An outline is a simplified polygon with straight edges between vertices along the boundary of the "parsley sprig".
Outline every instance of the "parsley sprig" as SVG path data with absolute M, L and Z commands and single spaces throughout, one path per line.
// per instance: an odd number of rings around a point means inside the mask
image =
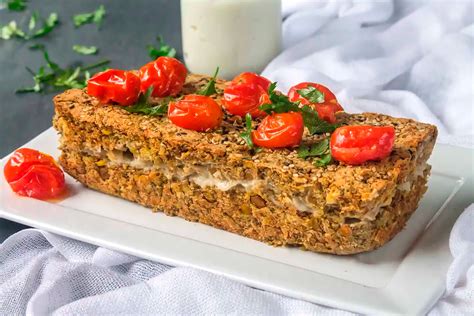
M 5 3 L 7 3 L 7 8 L 11 11 L 24 11 L 26 8 L 26 0 L 9 0 Z
M 329 142 L 329 138 L 325 138 L 320 141 L 309 146 L 305 145 L 300 146 L 297 150 L 298 157 L 305 159 L 310 158 L 316 158 L 313 163 L 317 166 L 324 166 L 330 163 L 332 159 Z
M 47 51 L 44 45 L 37 44 L 30 47 L 30 48 L 42 51 L 46 65 L 40 67 L 37 73 L 27 67 L 26 69 L 33 75 L 34 86 L 22 88 L 17 90 L 16 93 L 29 93 L 33 92 L 38 93 L 42 92 L 59 91 L 71 88 L 82 88 L 86 86 L 87 81 L 90 77 L 89 70 L 105 66 L 110 61 L 106 60 L 103 60 L 87 66 L 80 66 L 72 68 L 61 68 L 58 64 L 51 60 Z
M 312 86 L 308 86 L 308 87 L 298 90 L 297 89 L 298 94 L 312 103 L 320 103 L 324 102 L 325 98 L 325 97 L 324 93 L 323 93 L 314 87 Z
M 258 152 L 260 149 L 253 143 L 251 135 L 252 133 L 252 118 L 251 114 L 247 113 L 245 117 L 245 121 L 246 125 L 245 131 L 240 134 L 240 135 L 245 141 L 248 147 L 252 150 Z
M 144 114 L 152 116 L 162 116 L 167 114 L 168 110 L 168 105 L 170 100 L 169 98 L 163 99 L 157 106 L 153 106 L 148 102 L 151 95 L 153 91 L 153 85 L 146 90 L 145 94 L 141 94 L 136 104 L 132 105 L 133 106 L 124 107 L 125 110 L 131 113 L 135 113 Z
M 93 55 L 97 54 L 98 50 L 99 49 L 95 46 L 89 46 L 77 45 L 73 45 L 72 49 L 79 54 L 86 55 Z
M 217 90 L 215 86 L 216 82 L 217 75 L 219 71 L 219 67 L 217 67 L 213 76 L 208 82 L 201 90 L 197 91 L 197 94 L 207 96 L 209 96 L 217 93 Z
M 298 103 L 291 102 L 288 97 L 280 93 L 276 93 L 275 89 L 276 87 L 276 81 L 270 85 L 268 92 L 271 103 L 260 106 L 260 110 L 264 111 L 270 114 L 273 113 L 283 113 L 292 111 L 295 112 L 300 112 L 302 115 L 304 124 L 308 129 L 311 134 L 332 133 L 337 127 L 337 125 L 329 123 L 324 120 L 320 119 L 316 111 L 310 107 L 306 105 L 300 107 Z
M 158 42 L 158 47 L 156 47 L 152 45 L 147 45 L 148 53 L 151 59 L 154 60 L 162 56 L 170 57 L 174 57 L 176 56 L 176 52 L 175 48 L 174 48 L 169 45 L 165 44 L 163 39 L 162 36 L 158 36 L 156 39 Z
M 99 8 L 92 12 L 86 13 L 77 14 L 73 16 L 73 20 L 75 27 L 79 27 L 85 24 L 93 23 L 97 24 L 97 25 L 99 29 L 101 25 L 106 14 L 105 6 L 101 5 L 100 4 Z

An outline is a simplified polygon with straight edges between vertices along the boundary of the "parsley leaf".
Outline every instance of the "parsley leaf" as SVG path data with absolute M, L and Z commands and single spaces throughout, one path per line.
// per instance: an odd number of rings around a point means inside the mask
M 207 96 L 209 96 L 217 93 L 216 87 L 215 86 L 216 82 L 216 78 L 219 71 L 219 67 L 217 67 L 215 72 L 213 76 L 204 87 L 197 92 L 197 94 Z
M 35 11 L 31 16 L 29 21 L 28 28 L 30 32 L 36 27 L 36 23 L 39 17 L 39 15 L 37 11 Z
M 245 141 L 248 147 L 254 152 L 258 152 L 262 149 L 261 148 L 256 146 L 253 142 L 252 139 L 252 117 L 248 112 L 245 117 L 246 127 L 245 131 L 240 134 L 240 135 Z
M 29 38 L 36 38 L 41 37 L 49 33 L 55 28 L 58 23 L 59 22 L 57 13 L 51 13 L 46 20 L 43 21 L 43 23 L 42 27 L 29 36 Z M 37 13 L 32 14 L 32 19 L 36 22 L 33 23 L 36 24 L 37 14 Z M 31 19 L 30 20 L 30 27 L 31 25 Z M 36 14 L 36 17 L 33 18 L 33 17 Z
M 325 138 L 320 141 L 309 146 L 304 145 L 300 146 L 297 150 L 298 157 L 305 159 L 308 158 L 318 158 L 313 162 L 317 166 L 324 166 L 330 163 L 332 159 L 329 143 L 329 138 Z
M 42 51 L 44 60 L 46 61 L 46 65 L 40 67 L 37 73 L 28 68 L 26 69 L 33 75 L 34 86 L 18 89 L 15 93 L 27 93 L 34 92 L 36 93 L 54 91 L 59 91 L 71 88 L 82 88 L 86 86 L 87 81 L 90 77 L 88 70 L 100 67 L 106 65 L 109 61 L 105 60 L 88 66 L 62 69 L 58 64 L 51 60 L 43 44 L 35 44 L 29 48 Z
M 11 21 L 6 25 L 0 28 L 0 38 L 6 40 L 7 40 L 14 37 L 25 39 L 27 39 L 27 35 L 20 29 L 18 27 L 16 22 L 15 21 Z
M 78 14 L 73 16 L 73 21 L 76 28 L 85 24 L 94 23 L 100 28 L 102 22 L 104 17 L 106 14 L 105 7 L 101 4 L 98 9 L 97 8 L 94 12 Z
M 10 11 L 23 11 L 26 7 L 26 0 L 10 0 L 8 1 L 7 2 L 7 6 Z
M 271 103 L 260 106 L 259 109 L 268 113 L 268 114 L 275 113 L 283 113 L 292 111 L 294 112 L 298 112 L 302 113 L 304 125 L 308 128 L 310 134 L 317 134 L 329 132 L 333 132 L 337 127 L 337 125 L 329 123 L 319 118 L 317 112 L 310 107 L 306 105 L 301 107 L 296 103 L 289 101 L 288 97 L 280 93 L 275 93 L 276 82 L 270 85 L 268 92 Z
M 146 94 L 141 94 L 136 104 L 122 108 L 131 113 L 137 113 L 144 114 L 152 116 L 162 116 L 167 114 L 168 110 L 168 106 L 170 99 L 163 99 L 161 103 L 155 106 L 151 106 L 148 102 L 153 90 L 153 85 L 147 89 Z
M 98 50 L 98 48 L 94 46 L 93 46 L 74 45 L 73 45 L 72 49 L 76 52 L 83 55 L 92 55 L 97 54 Z
M 154 60 L 162 56 L 171 57 L 175 57 L 176 55 L 176 50 L 172 47 L 164 43 L 163 39 L 160 35 L 155 39 L 157 40 L 159 45 L 157 49 L 152 45 L 147 45 L 148 53 L 151 59 Z
M 303 89 L 297 90 L 298 94 L 312 103 L 320 103 L 324 102 L 325 98 L 324 93 L 323 93 L 314 87 L 313 86 L 309 86 Z

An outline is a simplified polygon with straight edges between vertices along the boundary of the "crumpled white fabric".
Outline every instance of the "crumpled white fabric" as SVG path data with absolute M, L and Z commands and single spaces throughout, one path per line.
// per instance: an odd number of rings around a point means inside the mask
M 438 125 L 441 142 L 474 148 L 473 91 L 473 54 L 474 19 L 471 1 L 350 0 L 330 1 L 296 0 L 283 0 L 284 52 L 270 63 L 263 74 L 276 81 L 283 92 L 292 85 L 302 81 L 322 82 L 335 90 L 340 101 L 348 112 L 371 111 L 412 118 Z M 291 314 L 350 315 L 350 313 L 313 304 L 254 289 L 219 276 L 189 268 L 177 268 L 141 259 L 34 229 L 28 229 L 13 235 L 0 246 L 0 310 L 2 314 L 254 314 L 276 315 Z M 431 315 L 474 315 L 474 205 L 471 205 L 458 219 L 451 233 L 450 247 L 454 260 L 447 274 L 446 293 L 431 311 Z

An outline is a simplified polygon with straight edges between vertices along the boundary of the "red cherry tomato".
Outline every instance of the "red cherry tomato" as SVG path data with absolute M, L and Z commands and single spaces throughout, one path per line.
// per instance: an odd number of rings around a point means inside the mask
M 264 118 L 256 130 L 252 132 L 252 140 L 256 146 L 270 148 L 277 148 L 292 147 L 300 144 L 304 130 L 303 119 L 301 113 L 295 112 L 289 112 L 287 113 L 275 113 Z
M 358 165 L 370 160 L 380 160 L 388 156 L 392 150 L 395 138 L 395 131 L 393 127 L 389 126 L 380 127 L 374 126 L 346 126 L 337 128 L 333 133 L 330 140 L 331 153 L 334 158 L 345 163 L 353 165 Z
M 51 199 L 59 196 L 65 192 L 65 184 L 64 175 L 62 171 L 56 164 L 52 157 L 35 150 L 26 148 L 20 148 L 13 154 L 7 162 L 4 169 L 4 174 L 6 179 L 13 191 L 22 196 L 27 196 L 39 199 Z
M 266 91 L 268 91 L 271 81 L 262 76 L 249 72 L 244 72 L 235 77 L 232 81 L 233 86 L 234 85 L 243 84 L 255 84 L 260 86 Z
M 266 116 L 267 114 L 259 109 L 260 106 L 267 103 L 270 103 L 269 96 L 267 90 L 256 84 L 239 84 L 235 85 L 232 85 L 224 89 L 223 102 L 224 108 L 231 114 L 243 117 L 249 112 L 253 118 Z
M 303 82 L 291 87 L 288 93 L 288 97 L 291 102 L 295 102 L 299 101 L 302 105 L 308 105 L 312 103 L 305 98 L 301 96 L 298 92 L 298 90 L 304 89 L 310 86 L 315 88 L 324 94 L 324 101 L 321 103 L 336 103 L 337 105 L 337 100 L 334 94 L 326 87 L 322 85 L 317 83 L 307 82 Z M 344 110 L 339 105 L 340 111 Z
M 87 92 L 88 94 L 97 98 L 103 103 L 113 102 L 124 106 L 134 104 L 138 99 L 140 91 L 140 81 L 139 77 L 130 71 L 126 71 L 113 69 L 111 69 L 98 73 L 88 80 L 87 85 Z
M 324 104 L 320 104 L 310 105 L 317 111 L 319 118 L 326 121 L 330 123 L 334 123 L 336 122 L 336 118 L 335 114 L 337 111 L 335 107 L 334 108 L 334 103 L 322 103 Z
M 198 131 L 207 131 L 216 128 L 221 124 L 223 117 L 223 113 L 221 107 L 211 97 L 199 95 L 192 94 L 184 96 L 181 100 L 179 100 L 169 103 L 168 116 L 172 123 L 183 128 Z
M 144 93 L 151 86 L 153 86 L 153 91 L 152 96 L 157 97 L 175 96 L 180 93 L 185 81 L 187 73 L 186 67 L 181 62 L 174 58 L 168 57 L 160 57 L 153 61 L 148 63 L 140 68 L 141 91 Z

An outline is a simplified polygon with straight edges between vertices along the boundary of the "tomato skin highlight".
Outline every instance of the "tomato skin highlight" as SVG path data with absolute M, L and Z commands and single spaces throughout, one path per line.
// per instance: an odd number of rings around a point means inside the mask
M 213 98 L 201 95 L 191 94 L 185 96 L 180 100 L 170 102 L 168 112 L 168 117 L 172 123 L 183 128 L 202 132 L 214 129 L 221 124 L 223 117 L 223 113 L 221 108 Z
M 273 148 L 280 148 L 291 147 L 299 145 L 301 142 L 304 129 L 303 118 L 300 112 L 288 112 L 286 113 L 274 113 L 264 118 L 256 130 L 252 131 L 252 140 L 254 144 L 260 147 Z
M 233 78 L 232 83 L 233 85 L 244 84 L 255 84 L 261 87 L 266 91 L 268 91 L 271 81 L 262 76 L 259 75 L 251 72 L 244 72 L 240 74 Z
M 291 102 L 295 102 L 299 101 L 303 105 L 307 105 L 311 104 L 311 102 L 299 94 L 298 90 L 304 89 L 308 87 L 313 87 L 320 91 L 320 92 L 324 94 L 324 103 L 337 103 L 336 96 L 332 93 L 330 89 L 325 86 L 321 84 L 310 82 L 302 82 L 290 88 L 288 93 L 288 97 Z M 340 107 L 340 111 L 343 111 L 342 107 Z
M 140 78 L 132 72 L 114 69 L 110 69 L 96 74 L 87 81 L 87 93 L 99 99 L 101 103 L 108 103 L 113 102 L 123 106 L 134 104 L 138 99 L 140 91 Z
M 367 161 L 384 159 L 389 156 L 393 148 L 395 137 L 395 129 L 390 126 L 344 126 L 336 129 L 331 136 L 330 145 L 332 157 L 337 160 L 352 165 L 358 165 Z
M 153 90 L 152 97 L 159 97 L 174 96 L 180 93 L 185 81 L 187 73 L 186 67 L 181 62 L 174 58 L 161 56 L 154 61 L 148 63 L 141 67 L 139 71 L 141 83 L 140 90 L 143 94 L 151 86 L 153 86 Z
M 258 110 L 260 106 L 270 102 L 269 96 L 266 90 L 256 84 L 239 84 L 235 85 L 232 85 L 224 89 L 223 101 L 223 105 L 227 112 L 233 115 L 243 117 L 249 112 L 253 118 L 262 117 L 268 115 L 264 111 Z
M 55 198 L 63 194 L 66 188 L 64 174 L 51 156 L 45 154 L 35 150 L 27 148 L 20 148 L 13 154 L 7 162 L 4 168 L 4 174 L 7 181 L 14 192 L 22 196 L 26 196 L 39 199 L 50 199 Z

